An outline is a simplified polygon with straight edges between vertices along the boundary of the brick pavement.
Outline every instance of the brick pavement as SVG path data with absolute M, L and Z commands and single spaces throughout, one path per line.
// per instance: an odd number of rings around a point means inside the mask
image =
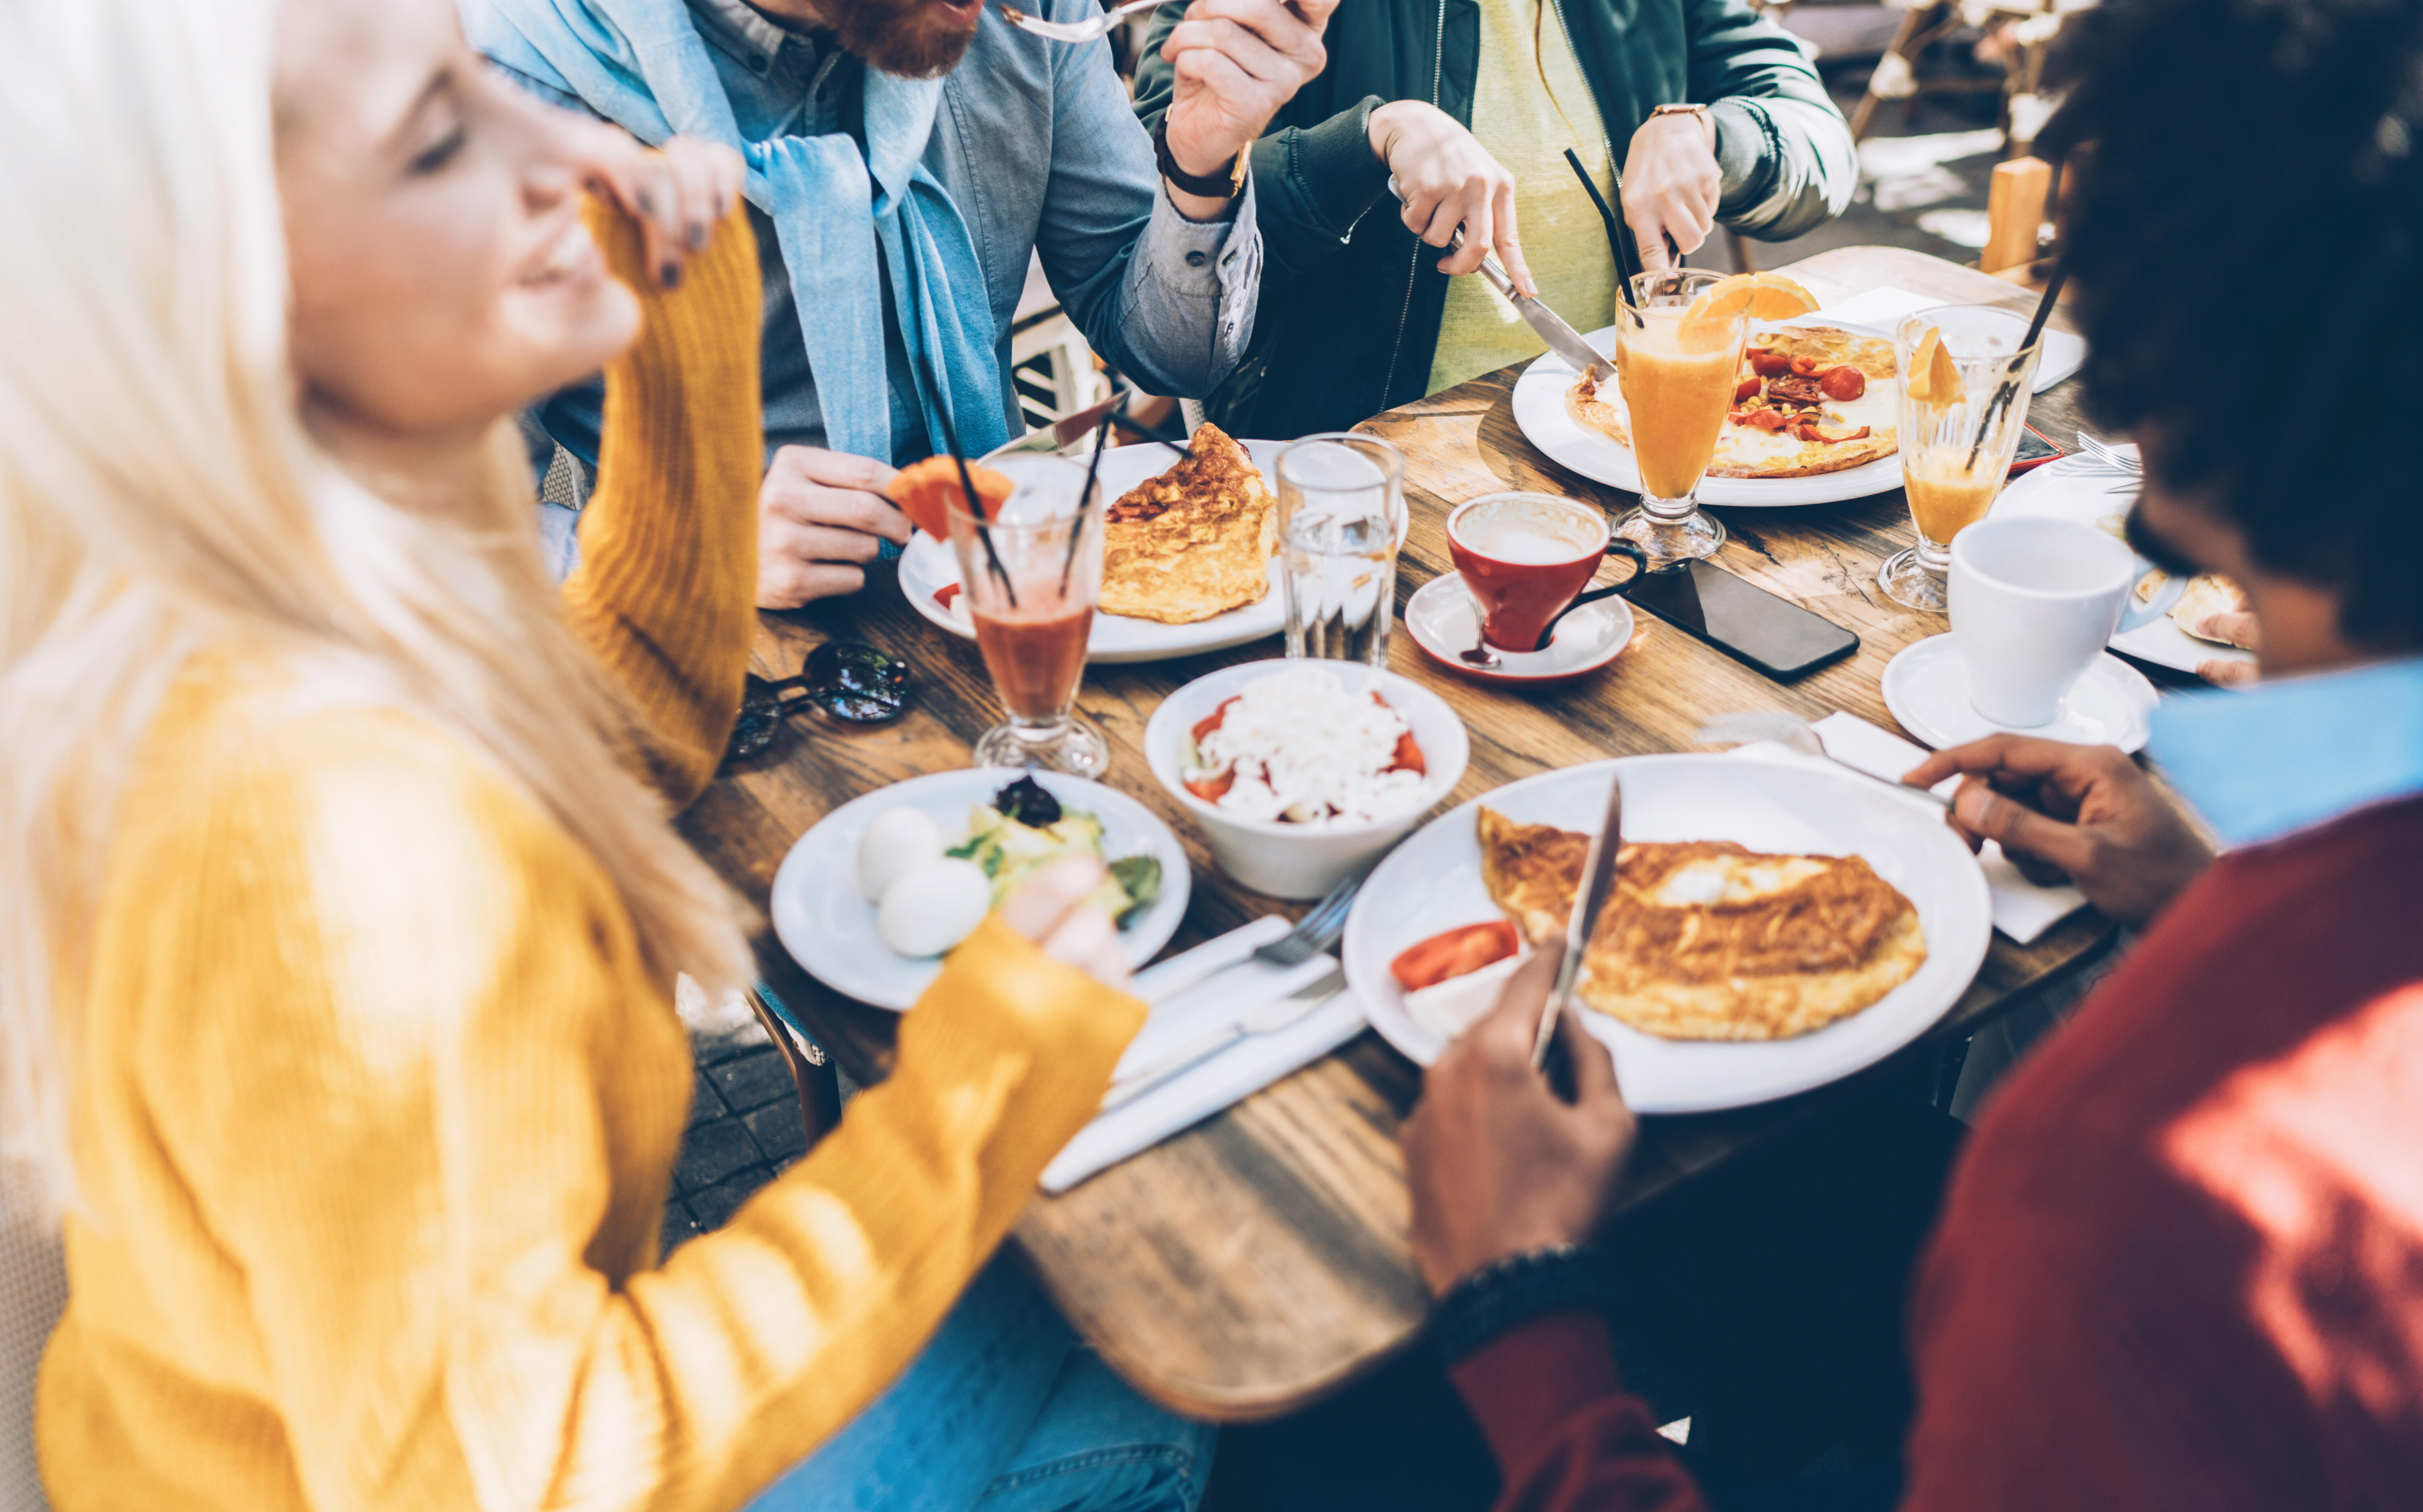
M 778 1051 L 754 1024 L 731 1034 L 694 1032 L 695 1083 L 690 1119 L 667 1206 L 662 1243 L 666 1253 L 689 1237 L 721 1226 L 752 1194 L 800 1156 L 806 1148 L 797 1090 Z

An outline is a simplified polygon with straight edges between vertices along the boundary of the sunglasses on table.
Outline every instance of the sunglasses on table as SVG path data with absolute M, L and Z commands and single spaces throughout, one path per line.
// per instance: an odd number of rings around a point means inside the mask
M 755 756 L 768 747 L 786 721 L 803 709 L 813 709 L 848 725 L 879 725 L 899 717 L 908 708 L 911 670 L 906 662 L 862 643 L 828 642 L 811 653 L 799 675 L 772 681 L 750 674 L 745 679 L 743 702 L 725 752 L 726 762 Z

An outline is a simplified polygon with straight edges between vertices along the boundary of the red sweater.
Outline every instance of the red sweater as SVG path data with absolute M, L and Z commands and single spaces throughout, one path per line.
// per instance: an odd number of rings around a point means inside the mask
M 2039 1512 L 2052 1507 L 2190 1510 L 2423 1507 L 2423 799 L 2406 799 L 2224 858 L 2178 900 L 2125 963 L 1998 1097 L 1964 1156 L 1913 1297 L 1911 1333 L 1920 1404 L 1908 1444 L 1908 1508 L 1948 1512 Z M 1638 1402 L 1620 1390 L 1598 1323 L 1567 1314 L 1509 1331 L 1452 1372 L 1502 1467 L 1505 1508 L 1698 1509 L 1704 1504 Z

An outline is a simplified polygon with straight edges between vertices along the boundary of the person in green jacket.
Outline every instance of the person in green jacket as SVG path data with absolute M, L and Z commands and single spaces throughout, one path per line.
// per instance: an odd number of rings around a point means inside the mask
M 1341 0 L 1328 25 L 1326 69 L 1295 95 L 1251 151 L 1266 250 L 1258 330 L 1245 359 L 1206 404 L 1207 416 L 1233 434 L 1280 438 L 1336 429 L 1544 350 L 1508 302 L 1469 273 L 1492 247 L 1517 283 L 1585 332 L 1612 324 L 1617 279 L 1605 224 L 1562 156 L 1572 148 L 1609 204 L 1619 199 L 1648 267 L 1697 251 L 1717 223 L 1764 240 L 1797 237 L 1846 206 L 1857 178 L 1852 139 L 1800 42 L 1738 0 Z M 1214 26 L 1170 5 L 1158 13 L 1136 80 L 1134 108 L 1149 129 L 1169 105 L 1176 75 L 1161 48 L 1180 28 Z M 1453 256 L 1425 255 L 1421 243 L 1443 249 L 1460 224 L 1467 241 Z M 1386 195 L 1392 172 L 1405 199 L 1402 211 Z

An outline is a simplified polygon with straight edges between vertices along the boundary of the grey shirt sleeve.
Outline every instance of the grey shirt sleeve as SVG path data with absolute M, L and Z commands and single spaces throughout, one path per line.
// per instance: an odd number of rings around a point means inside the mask
M 1050 180 L 1036 247 L 1054 291 L 1093 348 L 1151 392 L 1188 397 L 1207 395 L 1233 370 L 1252 336 L 1263 258 L 1252 178 L 1227 219 L 1200 223 L 1188 220 L 1169 199 L 1156 167 L 1149 136 L 1137 120 L 1104 44 L 1059 50 Z

